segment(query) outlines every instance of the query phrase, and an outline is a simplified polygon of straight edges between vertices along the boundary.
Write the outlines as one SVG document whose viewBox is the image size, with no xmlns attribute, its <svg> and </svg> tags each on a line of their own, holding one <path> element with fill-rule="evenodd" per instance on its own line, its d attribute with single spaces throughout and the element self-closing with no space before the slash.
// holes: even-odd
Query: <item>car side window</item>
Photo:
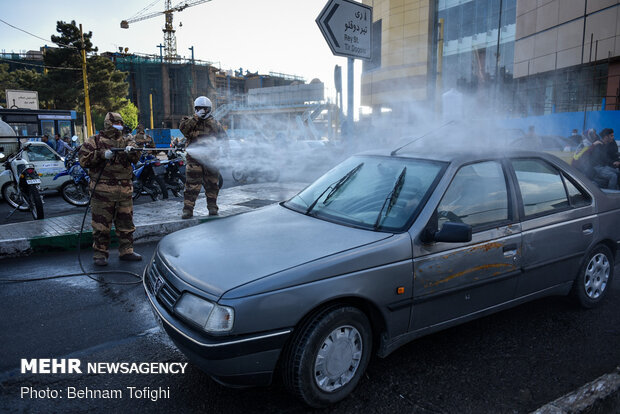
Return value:
<svg viewBox="0 0 620 414">
<path fill-rule="evenodd" d="M 42 145 L 32 145 L 27 148 L 27 154 L 29 161 L 33 162 L 34 161 L 57 161 L 58 159 L 57 157 L 46 144 L 45 146 Z"/>
<path fill-rule="evenodd" d="M 440 228 L 447 221 L 464 223 L 476 227 L 507 220 L 509 218 L 508 197 L 505 176 L 501 164 L 496 161 L 487 161 L 464 166 L 458 171 L 443 197 L 437 209 L 438 224 Z"/>
<path fill-rule="evenodd" d="M 566 186 L 566 188 L 571 206 L 575 207 L 581 207 L 586 206 L 591 204 L 591 197 L 586 193 L 579 189 L 564 175 L 564 179 Z"/>
<path fill-rule="evenodd" d="M 532 216 L 566 209 L 570 206 L 562 178 L 558 170 L 542 160 L 532 159 L 516 159 L 511 161 L 513 167 L 516 175 L 520 191 L 522 196 L 525 216 Z"/>
</svg>

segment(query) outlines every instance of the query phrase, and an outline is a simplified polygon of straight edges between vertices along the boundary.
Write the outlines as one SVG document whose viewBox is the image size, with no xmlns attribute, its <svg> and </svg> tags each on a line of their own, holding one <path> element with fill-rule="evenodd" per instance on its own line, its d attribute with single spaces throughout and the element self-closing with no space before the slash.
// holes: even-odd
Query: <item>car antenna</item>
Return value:
<svg viewBox="0 0 620 414">
<path fill-rule="evenodd" d="M 413 143 L 418 141 L 423 138 L 436 131 L 436 130 L 432 130 L 423 135 L 416 138 L 410 141 L 398 148 L 394 150 L 390 153 L 390 156 L 394 156 L 399 151 L 403 148 Z M 441 125 L 437 130 L 441 129 L 455 122 L 456 121 L 452 120 Z"/>
</svg>

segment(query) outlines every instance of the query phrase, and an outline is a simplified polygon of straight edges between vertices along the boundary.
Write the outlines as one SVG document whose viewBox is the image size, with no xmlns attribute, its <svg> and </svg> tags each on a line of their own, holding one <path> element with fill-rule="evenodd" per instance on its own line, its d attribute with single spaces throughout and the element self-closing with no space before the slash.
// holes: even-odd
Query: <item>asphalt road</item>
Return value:
<svg viewBox="0 0 620 414">
<path fill-rule="evenodd" d="M 0 412 L 112 412 L 295 413 L 309 411 L 277 383 L 269 387 L 233 390 L 219 385 L 190 364 L 184 374 L 172 375 L 140 374 L 73 374 L 20 374 L 20 358 L 78 358 L 83 362 L 187 362 L 161 332 L 151 312 L 141 285 L 117 285 L 110 282 L 132 282 L 131 275 L 104 275 L 106 283 L 98 283 L 83 276 L 32 282 L 0 284 L 0 301 L 4 315 L 0 320 Z M 602 307 L 586 311 L 576 308 L 564 298 L 547 298 L 416 340 L 383 359 L 374 358 L 358 388 L 350 397 L 333 407 L 318 412 L 335 413 L 526 413 L 614 369 L 620 362 L 620 284 L 617 276 Z M 46 255 L 1 260 L 2 277 L 22 279 L 77 272 L 76 253 L 54 253 Z M 123 399 L 60 399 L 21 397 L 22 386 L 27 394 L 31 390 L 102 389 L 123 389 L 125 393 Z M 169 397 L 153 401 L 143 398 L 129 398 L 125 387 L 169 390 Z M 138 245 L 137 251 L 150 258 L 156 244 Z M 141 272 L 143 263 L 121 264 L 124 269 Z M 112 252 L 109 270 L 121 268 L 116 253 Z M 85 266 L 91 267 L 91 251 L 83 253 Z"/>
</svg>

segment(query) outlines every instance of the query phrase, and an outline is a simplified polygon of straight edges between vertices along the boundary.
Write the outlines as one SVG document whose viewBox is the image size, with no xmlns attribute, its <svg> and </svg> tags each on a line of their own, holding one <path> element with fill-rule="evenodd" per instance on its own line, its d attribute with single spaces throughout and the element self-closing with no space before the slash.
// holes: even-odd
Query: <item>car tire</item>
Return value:
<svg viewBox="0 0 620 414">
<path fill-rule="evenodd" d="M 339 306 L 327 308 L 301 326 L 285 351 L 282 369 L 284 383 L 287 389 L 308 405 L 317 408 L 324 407 L 342 400 L 354 390 L 365 371 L 370 359 L 372 348 L 372 331 L 370 323 L 366 315 L 358 309 L 350 306 Z"/>
<path fill-rule="evenodd" d="M 605 296 L 612 281 L 614 270 L 614 257 L 610 249 L 604 245 L 598 245 L 587 255 L 573 284 L 571 294 L 576 303 L 584 308 L 592 308 L 598 306 Z"/>
</svg>

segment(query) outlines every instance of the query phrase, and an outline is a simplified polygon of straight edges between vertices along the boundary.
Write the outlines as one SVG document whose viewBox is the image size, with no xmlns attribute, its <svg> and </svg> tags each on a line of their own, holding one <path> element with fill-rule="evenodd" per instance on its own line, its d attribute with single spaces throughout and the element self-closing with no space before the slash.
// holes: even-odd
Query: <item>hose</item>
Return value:
<svg viewBox="0 0 620 414">
<path fill-rule="evenodd" d="M 84 212 L 78 237 L 77 246 L 77 257 L 81 272 L 77 273 L 63 274 L 45 277 L 21 279 L 0 279 L 0 283 L 11 283 L 30 282 L 47 280 L 70 277 L 85 276 L 99 283 L 117 285 L 136 285 L 142 283 L 142 276 L 134 272 L 123 270 L 86 271 L 81 260 L 81 237 L 83 233 L 86 217 L 89 210 L 92 197 L 101 178 L 103 172 L 108 164 L 109 160 L 106 160 L 106 163 L 99 173 L 89 197 L 88 205 Z M 109 282 L 92 275 L 100 275 L 102 274 L 127 274 L 139 280 L 136 281 L 128 282 Z M 125 149 L 112 148 L 115 153 Z M 135 150 L 139 150 L 137 147 Z"/>
</svg>

